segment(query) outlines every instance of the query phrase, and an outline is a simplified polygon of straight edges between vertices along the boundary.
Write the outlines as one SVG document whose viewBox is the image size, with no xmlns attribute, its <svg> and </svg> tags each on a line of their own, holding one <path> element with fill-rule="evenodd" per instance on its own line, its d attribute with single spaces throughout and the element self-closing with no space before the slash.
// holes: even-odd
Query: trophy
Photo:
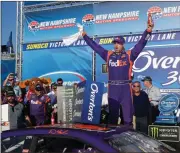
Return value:
<svg viewBox="0 0 180 153">
<path fill-rule="evenodd" d="M 179 121 L 179 117 L 178 119 L 177 112 L 179 111 L 180 107 L 180 95 L 178 94 L 172 94 L 174 93 L 166 95 L 165 96 L 161 98 L 158 108 L 159 108 L 160 113 L 158 117 L 156 117 L 156 119 L 155 123 L 166 124 L 177 124 Z"/>
</svg>

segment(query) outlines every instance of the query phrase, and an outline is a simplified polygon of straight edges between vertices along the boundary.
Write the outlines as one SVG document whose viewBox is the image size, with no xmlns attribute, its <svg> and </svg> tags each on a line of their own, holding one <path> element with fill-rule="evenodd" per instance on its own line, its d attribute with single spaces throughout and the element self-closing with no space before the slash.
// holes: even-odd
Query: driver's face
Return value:
<svg viewBox="0 0 180 153">
<path fill-rule="evenodd" d="M 115 42 L 114 47 L 115 52 L 119 52 L 118 53 L 122 51 L 123 49 L 123 45 L 118 43 L 116 43 Z"/>
</svg>

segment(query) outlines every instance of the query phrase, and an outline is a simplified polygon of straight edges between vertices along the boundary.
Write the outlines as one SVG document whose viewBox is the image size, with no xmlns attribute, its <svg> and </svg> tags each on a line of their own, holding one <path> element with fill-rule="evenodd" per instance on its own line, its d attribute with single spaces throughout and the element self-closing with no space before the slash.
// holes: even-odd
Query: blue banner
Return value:
<svg viewBox="0 0 180 153">
<path fill-rule="evenodd" d="M 180 87 L 179 89 L 180 83 L 180 70 L 180 53 L 179 55 L 180 47 L 180 41 L 179 44 L 171 44 L 167 42 L 166 44 L 161 45 L 157 43 L 153 44 L 149 43 L 140 54 L 135 62 L 133 67 L 134 79 L 133 81 L 141 81 L 141 79 L 145 76 L 151 76 L 153 80 L 153 84 L 159 88 L 160 88 L 162 93 L 176 92 L 176 93 L 180 92 Z M 107 83 L 108 76 L 107 73 L 102 73 L 102 65 L 107 63 L 102 60 L 100 56 L 96 56 L 96 81 L 104 82 Z M 106 46 L 102 46 L 108 49 L 112 49 L 113 47 L 112 45 L 108 45 Z M 131 45 L 126 45 L 127 50 L 129 49 L 127 48 L 132 48 L 135 44 Z"/>
<path fill-rule="evenodd" d="M 15 73 L 15 65 L 16 61 L 14 60 L 1 60 L 1 86 L 4 80 L 5 80 L 9 73 Z"/>
<path fill-rule="evenodd" d="M 94 5 L 95 33 L 97 35 L 110 35 L 115 34 L 115 35 L 123 33 L 129 33 L 142 32 L 147 26 L 147 16 L 148 12 L 153 13 L 153 17 L 155 24 L 154 30 L 180 29 L 179 25 L 180 19 L 180 2 L 103 2 L 105 3 L 96 4 Z"/>
<path fill-rule="evenodd" d="M 76 23 L 80 23 L 84 25 L 84 29 L 90 36 L 94 35 L 103 36 L 108 35 L 129 34 L 130 32 L 134 33 L 141 32 L 147 27 L 147 12 L 153 13 L 153 16 L 155 24 L 154 31 L 159 30 L 169 30 L 176 29 L 180 30 L 179 24 L 180 20 L 180 2 L 117 2 L 104 2 L 99 4 L 78 6 L 69 8 L 57 9 L 38 12 L 27 13 L 25 14 L 24 35 L 24 43 L 33 42 L 52 41 L 56 41 L 62 39 L 62 37 L 68 36 L 77 32 L 78 28 L 76 27 Z"/>
<path fill-rule="evenodd" d="M 41 49 L 49 49 L 60 48 L 64 48 L 68 47 L 66 46 L 61 42 L 63 41 L 54 41 L 50 42 L 34 43 L 23 44 L 23 51 L 35 51 Z M 172 42 L 179 41 L 180 39 L 180 32 L 165 32 L 161 33 L 153 33 L 149 39 L 148 42 L 159 42 L 174 41 Z M 136 43 L 140 40 L 141 36 L 141 34 L 136 34 L 138 35 L 125 35 L 124 37 L 126 45 L 127 44 L 131 44 Z M 105 45 L 112 44 L 112 43 L 114 36 L 110 36 L 112 37 L 100 37 L 95 38 L 95 41 L 100 45 Z M 87 45 L 84 39 L 79 39 L 70 46 L 70 47 L 75 46 L 87 46 Z"/>
<path fill-rule="evenodd" d="M 31 42 L 51 41 L 55 40 L 59 40 L 63 37 L 65 37 L 73 34 L 77 32 L 78 30 L 76 23 L 82 23 L 82 19 L 85 13 L 86 14 L 92 14 L 93 12 L 93 6 L 91 5 L 87 5 L 83 6 L 79 6 L 68 8 L 57 9 L 40 12 L 36 12 L 28 13 L 25 14 L 24 35 L 24 43 Z M 91 26 L 86 28 L 86 30 L 90 35 L 93 34 L 93 30 Z M 88 17 L 85 19 L 89 19 Z"/>
<path fill-rule="evenodd" d="M 24 6 L 36 5 L 48 3 L 53 3 L 55 1 L 25 1 L 24 4 Z"/>
<path fill-rule="evenodd" d="M 80 82 L 86 80 L 91 80 L 92 78 L 92 48 L 91 50 L 88 46 L 86 47 L 69 47 L 58 49 L 59 48 L 55 49 L 50 50 L 50 49 L 41 50 L 24 52 L 23 57 L 23 65 L 22 69 L 23 75 L 23 80 L 28 79 L 34 77 L 49 77 L 53 80 L 52 81 L 56 82 L 57 78 L 62 78 L 64 81 L 64 85 L 72 85 L 76 82 Z"/>
<path fill-rule="evenodd" d="M 97 82 L 93 82 L 87 81 L 86 84 L 84 100 L 82 112 L 82 118 L 81 118 L 83 123 L 95 124 L 99 124 L 100 122 L 101 107 L 102 103 L 102 97 L 104 88 L 104 84 L 102 83 Z"/>
</svg>

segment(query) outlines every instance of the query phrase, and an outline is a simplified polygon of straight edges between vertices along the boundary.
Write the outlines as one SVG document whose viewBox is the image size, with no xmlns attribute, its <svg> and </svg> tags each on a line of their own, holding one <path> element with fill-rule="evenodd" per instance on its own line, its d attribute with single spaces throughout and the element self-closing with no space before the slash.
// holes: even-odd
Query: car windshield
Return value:
<svg viewBox="0 0 180 153">
<path fill-rule="evenodd" d="M 107 139 L 108 143 L 114 148 L 120 152 L 152 152 L 163 153 L 167 153 L 171 152 L 176 151 L 176 150 L 169 146 L 150 137 L 141 133 L 136 132 L 132 131 L 127 131 L 129 132 L 124 132 L 120 134 L 116 134 Z"/>
</svg>

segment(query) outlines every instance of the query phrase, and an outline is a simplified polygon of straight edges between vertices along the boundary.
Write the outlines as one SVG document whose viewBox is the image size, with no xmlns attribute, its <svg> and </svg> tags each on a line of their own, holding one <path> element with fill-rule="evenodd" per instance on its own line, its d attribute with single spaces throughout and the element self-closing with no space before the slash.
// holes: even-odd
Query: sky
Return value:
<svg viewBox="0 0 180 153">
<path fill-rule="evenodd" d="M 2 40 L 2 45 L 6 45 L 9 38 L 10 32 L 12 31 L 13 42 L 13 46 L 15 49 L 16 41 L 16 2 L 3 2 L 5 1 L 1 2 L 1 20 L 2 36 L 1 34 Z"/>
</svg>

